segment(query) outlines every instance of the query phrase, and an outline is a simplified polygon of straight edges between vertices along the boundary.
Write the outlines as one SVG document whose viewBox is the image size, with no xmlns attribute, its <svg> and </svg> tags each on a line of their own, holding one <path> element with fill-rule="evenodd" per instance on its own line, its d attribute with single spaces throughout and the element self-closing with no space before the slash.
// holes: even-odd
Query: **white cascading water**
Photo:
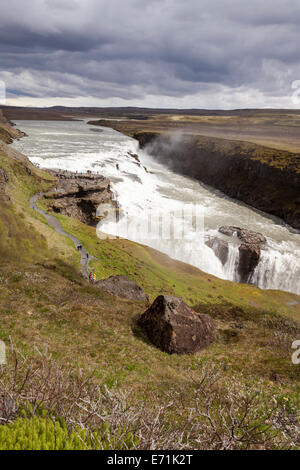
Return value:
<svg viewBox="0 0 300 470">
<path fill-rule="evenodd" d="M 150 246 L 170 256 L 195 266 L 204 271 L 224 279 L 239 281 L 237 272 L 238 252 L 238 244 L 237 240 L 226 237 L 217 232 L 220 225 L 234 225 L 250 229 L 264 234 L 267 239 L 260 261 L 250 281 L 263 288 L 282 289 L 300 294 L 300 236 L 267 216 L 228 198 L 219 192 L 207 187 L 192 179 L 172 172 L 157 162 L 144 151 L 139 150 L 137 142 L 111 129 L 88 126 L 85 121 L 78 122 L 16 121 L 17 126 L 29 135 L 12 145 L 26 155 L 34 162 L 45 168 L 56 168 L 79 172 L 89 170 L 100 173 L 109 178 L 123 215 L 117 227 L 114 223 L 107 221 L 101 226 L 101 230 L 107 233 L 119 235 Z M 184 227 L 185 233 L 183 238 L 175 239 L 168 237 L 150 237 L 137 230 L 137 222 L 143 227 L 148 223 L 148 214 L 161 214 L 163 218 L 171 218 L 170 214 L 174 214 L 174 228 L 180 227 L 182 222 L 179 214 L 188 206 L 198 207 L 204 211 L 204 226 L 195 231 L 193 220 L 185 220 Z M 217 237 L 230 243 L 226 263 L 222 264 L 220 257 L 216 255 L 216 245 L 211 248 L 205 242 Z M 130 153 L 139 154 L 140 164 Z"/>
<path fill-rule="evenodd" d="M 260 261 L 251 278 L 251 282 L 265 289 L 277 289 L 295 292 L 296 293 L 300 293 L 299 281 L 300 277 L 299 261 L 300 257 L 300 251 L 293 253 L 285 253 L 272 249 L 266 249 L 261 252 Z"/>
</svg>

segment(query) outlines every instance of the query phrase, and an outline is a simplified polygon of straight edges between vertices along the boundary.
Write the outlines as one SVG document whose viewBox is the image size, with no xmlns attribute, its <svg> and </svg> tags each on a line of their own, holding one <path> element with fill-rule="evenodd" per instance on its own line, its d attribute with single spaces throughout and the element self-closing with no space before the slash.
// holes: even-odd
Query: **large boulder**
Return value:
<svg viewBox="0 0 300 470">
<path fill-rule="evenodd" d="M 104 290 L 109 293 L 115 296 L 129 299 L 139 301 L 149 302 L 149 298 L 142 288 L 129 278 L 125 276 L 119 275 L 117 276 L 110 276 L 109 278 L 98 281 L 96 284 Z"/>
<path fill-rule="evenodd" d="M 203 314 L 198 314 L 188 306 L 184 302 L 181 298 L 160 295 L 153 303 L 141 316 L 137 322 L 153 344 L 162 350 L 170 354 L 175 353 L 179 354 L 190 353 L 194 353 L 208 346 L 214 339 L 216 330 L 212 319 L 209 315 Z"/>
</svg>

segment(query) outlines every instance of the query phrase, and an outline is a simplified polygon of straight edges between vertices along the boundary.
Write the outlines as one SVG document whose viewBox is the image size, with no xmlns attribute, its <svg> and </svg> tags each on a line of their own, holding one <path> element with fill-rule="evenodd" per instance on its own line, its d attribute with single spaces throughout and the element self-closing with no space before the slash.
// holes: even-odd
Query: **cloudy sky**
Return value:
<svg viewBox="0 0 300 470">
<path fill-rule="evenodd" d="M 300 0 L 71 0 L 0 0 L 0 80 L 6 84 L 6 104 L 46 106 L 55 104 L 78 106 L 132 106 L 199 108 L 300 107 L 291 84 L 296 80 L 300 83 Z"/>
</svg>

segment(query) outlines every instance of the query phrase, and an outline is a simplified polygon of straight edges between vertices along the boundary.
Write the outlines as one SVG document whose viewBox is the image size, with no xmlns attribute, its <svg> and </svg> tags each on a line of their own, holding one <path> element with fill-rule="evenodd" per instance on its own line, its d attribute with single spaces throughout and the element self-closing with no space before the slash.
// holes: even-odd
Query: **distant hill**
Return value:
<svg viewBox="0 0 300 470">
<path fill-rule="evenodd" d="M 247 109 L 225 110 L 190 109 L 156 108 L 130 107 L 73 107 L 55 106 L 43 108 L 37 107 L 2 106 L 2 107 L 7 118 L 12 120 L 17 119 L 24 119 L 67 120 L 71 119 L 70 116 L 76 116 L 80 117 L 87 116 L 107 116 L 114 117 L 141 118 L 141 116 L 168 115 L 211 116 L 235 116 L 252 117 L 257 115 L 262 116 L 279 116 L 285 114 L 296 115 L 300 115 L 300 110 L 276 109 Z"/>
</svg>

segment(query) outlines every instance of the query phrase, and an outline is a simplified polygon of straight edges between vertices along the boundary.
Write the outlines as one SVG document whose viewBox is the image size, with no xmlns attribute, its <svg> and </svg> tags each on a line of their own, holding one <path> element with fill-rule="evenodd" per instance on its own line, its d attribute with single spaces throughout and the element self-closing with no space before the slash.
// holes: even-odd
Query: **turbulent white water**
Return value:
<svg viewBox="0 0 300 470">
<path fill-rule="evenodd" d="M 148 245 L 175 258 L 193 265 L 220 278 L 238 281 L 236 268 L 238 256 L 238 242 L 218 233 L 218 228 L 222 225 L 234 225 L 263 233 L 267 239 L 260 261 L 250 281 L 264 288 L 279 289 L 300 293 L 300 235 L 289 230 L 285 226 L 261 213 L 230 199 L 190 178 L 172 172 L 157 162 L 145 152 L 140 150 L 136 141 L 108 128 L 97 128 L 88 125 L 84 122 L 16 121 L 17 126 L 29 136 L 12 144 L 42 168 L 57 168 L 80 172 L 89 170 L 103 174 L 111 179 L 113 189 L 123 214 L 118 226 L 113 223 L 106 222 L 100 227 L 104 232 L 119 235 Z M 178 235 L 169 237 L 165 230 L 162 236 L 150 236 L 148 231 L 141 232 L 148 224 L 149 211 L 153 215 L 161 214 L 164 222 L 173 217 L 173 226 Z M 216 236 L 230 242 L 228 258 L 224 266 L 214 251 L 205 244 L 205 240 Z M 194 207 L 204 211 L 204 226 L 195 226 L 195 219 L 184 218 L 184 236 L 181 232 L 183 216 L 181 212 L 187 208 Z M 128 152 L 139 154 L 140 165 Z"/>
</svg>

